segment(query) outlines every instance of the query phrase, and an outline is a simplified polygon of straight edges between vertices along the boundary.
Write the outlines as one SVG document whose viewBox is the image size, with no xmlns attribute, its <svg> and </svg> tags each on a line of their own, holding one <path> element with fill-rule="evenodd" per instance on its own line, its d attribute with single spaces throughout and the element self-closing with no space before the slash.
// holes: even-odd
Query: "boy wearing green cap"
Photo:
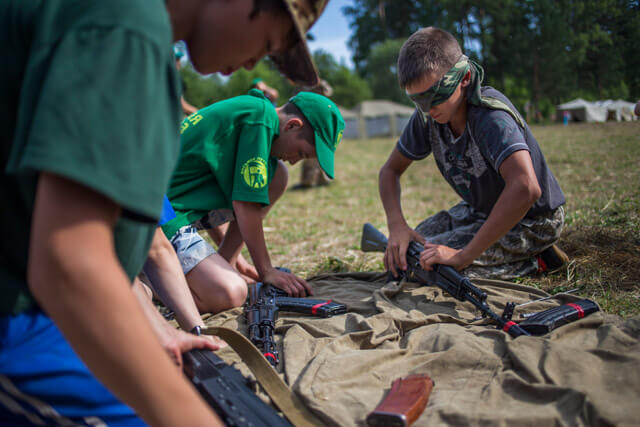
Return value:
<svg viewBox="0 0 640 427">
<path fill-rule="evenodd" d="M 270 208 L 284 192 L 288 178 L 284 161 L 294 164 L 300 160 L 317 157 L 322 168 L 329 177 L 334 177 L 334 153 L 344 128 L 344 122 L 336 105 L 326 97 L 308 92 L 301 92 L 280 108 L 275 108 L 260 90 L 252 89 L 249 94 L 222 101 L 200 110 L 183 121 L 181 129 L 181 152 L 178 164 L 171 181 L 168 195 L 177 216 L 162 227 L 176 250 L 199 309 L 203 312 L 216 312 L 242 304 L 246 300 L 247 288 L 246 283 L 234 268 L 243 243 L 246 244 L 255 266 L 256 272 L 254 279 L 270 283 L 292 295 L 303 296 L 312 292 L 307 282 L 293 274 L 275 269 L 271 264 L 264 237 L 262 221 Z M 198 242 L 197 229 L 212 230 L 228 221 L 229 226 L 217 253 L 204 241 Z"/>
<path fill-rule="evenodd" d="M 416 110 L 379 175 L 379 189 L 389 227 L 389 242 L 384 259 L 385 267 L 396 274 L 396 268 L 406 269 L 406 249 L 412 239 L 426 245 L 420 259 L 422 267 L 430 270 L 435 263 L 451 265 L 472 277 L 500 278 L 507 279 L 559 267 L 566 261 L 566 255 L 554 245 L 560 235 L 564 221 L 564 196 L 528 126 L 508 99 L 494 88 L 482 86 L 483 69 L 464 55 L 456 39 L 445 30 L 429 27 L 417 31 L 403 45 L 398 58 L 398 73 L 401 86 L 416 106 Z M 440 172 L 463 201 L 453 207 L 426 219 L 414 229 L 410 228 L 403 215 L 400 200 L 400 178 L 413 161 L 421 160 L 432 153 Z"/>
</svg>

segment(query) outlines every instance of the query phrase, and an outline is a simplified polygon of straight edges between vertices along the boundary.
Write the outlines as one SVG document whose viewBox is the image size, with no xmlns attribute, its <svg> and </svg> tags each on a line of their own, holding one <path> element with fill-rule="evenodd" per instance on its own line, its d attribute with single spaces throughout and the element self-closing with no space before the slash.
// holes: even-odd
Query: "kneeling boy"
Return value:
<svg viewBox="0 0 640 427">
<path fill-rule="evenodd" d="M 384 260 L 385 266 L 395 274 L 397 266 L 406 270 L 406 249 L 411 239 L 425 243 L 425 250 L 421 255 L 421 265 L 428 270 L 436 263 L 451 265 L 473 277 L 499 278 L 507 279 L 562 266 L 567 256 L 555 246 L 564 222 L 564 196 L 529 128 L 508 99 L 500 92 L 488 86 L 481 86 L 484 70 L 463 54 L 455 37 L 440 29 L 431 27 L 418 30 L 403 44 L 398 61 L 399 83 L 417 108 L 393 151 L 379 173 L 379 188 L 387 219 L 390 238 Z M 423 159 L 432 153 L 442 175 L 462 199 L 460 203 L 427 219 L 412 230 L 405 221 L 400 204 L 400 177 L 413 161 Z"/>
<path fill-rule="evenodd" d="M 262 92 L 253 88 L 248 94 L 219 102 L 203 109 L 185 119 L 181 128 L 181 154 L 167 194 L 177 215 L 162 228 L 174 246 L 199 310 L 203 312 L 216 312 L 242 304 L 246 300 L 247 289 L 246 282 L 238 272 L 238 261 L 242 244 L 246 243 L 255 267 L 254 274 L 245 274 L 274 285 L 295 296 L 311 295 L 311 290 L 306 281 L 292 274 L 277 270 L 271 264 L 263 233 L 262 221 L 272 205 L 284 192 L 289 178 L 283 160 L 295 165 L 298 160 L 317 157 L 325 173 L 332 178 L 334 174 L 334 152 L 341 138 L 344 122 L 336 105 L 326 97 L 314 93 L 300 92 L 281 108 L 274 108 Z M 207 229 L 213 236 L 213 230 L 226 222 L 230 224 L 217 252 L 197 234 L 198 229 Z"/>
</svg>

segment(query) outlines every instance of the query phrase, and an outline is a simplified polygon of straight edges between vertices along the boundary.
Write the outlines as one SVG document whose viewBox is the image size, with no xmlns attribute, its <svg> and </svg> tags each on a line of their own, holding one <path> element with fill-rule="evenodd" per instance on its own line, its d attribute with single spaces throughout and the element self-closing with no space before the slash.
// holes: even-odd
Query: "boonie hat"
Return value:
<svg viewBox="0 0 640 427">
<path fill-rule="evenodd" d="M 277 55 L 271 55 L 270 57 L 281 72 L 296 84 L 314 86 L 319 82 L 318 73 L 314 64 L 306 42 L 306 34 L 324 10 L 328 0 L 283 0 L 292 18 L 294 25 L 297 39 L 285 53 Z"/>
<path fill-rule="evenodd" d="M 314 129 L 315 141 L 315 148 L 318 161 L 322 169 L 329 178 L 334 179 L 334 154 L 337 146 L 341 140 L 345 124 L 342 116 L 336 104 L 327 97 L 311 92 L 300 92 L 295 96 L 288 100 L 300 110 Z"/>
</svg>

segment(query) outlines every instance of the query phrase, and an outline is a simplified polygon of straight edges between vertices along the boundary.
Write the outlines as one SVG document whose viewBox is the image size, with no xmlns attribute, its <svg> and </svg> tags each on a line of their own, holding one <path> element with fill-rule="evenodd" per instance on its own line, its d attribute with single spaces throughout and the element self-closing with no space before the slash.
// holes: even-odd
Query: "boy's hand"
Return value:
<svg viewBox="0 0 640 427">
<path fill-rule="evenodd" d="M 458 249 L 454 249 L 443 245 L 439 245 L 430 243 L 425 243 L 425 250 L 420 253 L 420 264 L 423 269 L 431 271 L 434 264 L 444 264 L 452 266 L 457 270 L 460 270 L 468 266 L 472 262 L 468 262 L 462 259 L 462 250 Z"/>
<path fill-rule="evenodd" d="M 309 295 L 313 295 L 313 291 L 309 285 L 305 280 L 298 277 L 294 274 L 271 268 L 263 276 L 263 281 L 285 291 L 288 295 L 296 297 L 303 297 Z"/>
<path fill-rule="evenodd" d="M 425 244 L 425 238 L 416 231 L 412 229 L 405 224 L 405 225 L 392 228 L 390 226 L 388 243 L 385 252 L 383 261 L 386 270 L 391 271 L 395 278 L 397 275 L 396 267 L 398 267 L 403 271 L 407 270 L 406 252 L 411 241 L 416 241 L 422 244 Z"/>
<path fill-rule="evenodd" d="M 160 337 L 161 344 L 172 360 L 178 367 L 182 367 L 182 353 L 195 349 L 206 349 L 214 351 L 227 346 L 227 343 L 218 337 L 210 336 L 197 336 L 174 328 L 167 324 L 167 327 Z"/>
<path fill-rule="evenodd" d="M 259 281 L 259 275 L 255 267 L 248 262 L 241 253 L 238 257 L 234 266 L 237 271 L 242 275 L 245 280 L 248 278 L 254 282 Z"/>
</svg>

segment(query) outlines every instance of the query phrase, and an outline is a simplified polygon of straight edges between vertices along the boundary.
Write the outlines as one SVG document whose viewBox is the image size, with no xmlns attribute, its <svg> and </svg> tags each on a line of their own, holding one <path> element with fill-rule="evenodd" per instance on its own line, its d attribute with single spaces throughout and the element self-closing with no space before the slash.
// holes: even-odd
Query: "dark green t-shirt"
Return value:
<svg viewBox="0 0 640 427">
<path fill-rule="evenodd" d="M 40 171 L 48 171 L 80 183 L 106 196 L 122 206 L 123 214 L 114 231 L 117 256 L 131 279 L 138 273 L 146 256 L 178 150 L 179 88 L 171 44 L 173 35 L 163 0 L 3 0 L 0 4 L 0 120 L 3 131 L 0 137 L 0 227 L 4 230 L 0 243 L 0 313 L 17 313 L 33 306 L 34 302 L 27 290 L 26 271 L 30 230 L 37 178 Z"/>
<path fill-rule="evenodd" d="M 261 91 L 253 89 L 247 94 L 213 104 L 189 116 L 181 124 L 181 151 L 177 167 L 172 178 L 168 195 L 177 217 L 163 226 L 164 233 L 170 238 L 181 227 L 195 222 L 211 210 L 224 208 L 232 209 L 232 201 L 245 201 L 269 205 L 268 185 L 277 167 L 277 159 L 270 157 L 271 144 L 279 133 L 279 120 L 274 107 Z"/>
</svg>

